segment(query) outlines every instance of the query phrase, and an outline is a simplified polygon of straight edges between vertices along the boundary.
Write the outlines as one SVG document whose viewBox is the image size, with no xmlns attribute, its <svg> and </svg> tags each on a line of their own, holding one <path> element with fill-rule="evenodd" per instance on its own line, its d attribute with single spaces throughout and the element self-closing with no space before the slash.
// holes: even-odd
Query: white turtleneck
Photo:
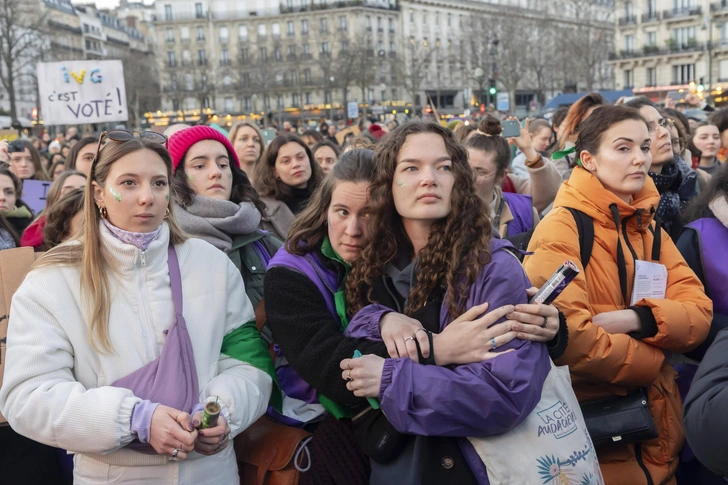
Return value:
<svg viewBox="0 0 728 485">
<path fill-rule="evenodd" d="M 114 352 L 100 355 L 90 344 L 87 318 L 80 292 L 80 272 L 78 267 L 48 266 L 30 272 L 12 300 L 3 386 L 0 392 L 0 410 L 17 432 L 44 444 L 86 454 L 110 464 L 128 466 L 166 464 L 168 458 L 158 455 L 146 455 L 120 448 L 132 441 L 130 418 L 133 407 L 141 400 L 126 389 L 111 387 L 111 383 L 159 357 L 164 341 L 164 331 L 173 323 L 174 311 L 167 264 L 169 229 L 165 222 L 158 237 L 143 251 L 114 237 L 102 223 L 100 228 L 103 243 L 116 269 L 110 276 L 111 309 L 108 329 Z M 270 376 L 252 366 L 220 354 L 223 336 L 254 319 L 253 309 L 246 295 L 240 273 L 225 254 L 202 240 L 191 239 L 175 247 L 180 263 L 185 318 L 193 347 L 200 389 L 200 402 L 219 396 L 234 437 L 264 414 L 272 386 Z M 187 462 L 202 456 L 192 452 Z"/>
</svg>

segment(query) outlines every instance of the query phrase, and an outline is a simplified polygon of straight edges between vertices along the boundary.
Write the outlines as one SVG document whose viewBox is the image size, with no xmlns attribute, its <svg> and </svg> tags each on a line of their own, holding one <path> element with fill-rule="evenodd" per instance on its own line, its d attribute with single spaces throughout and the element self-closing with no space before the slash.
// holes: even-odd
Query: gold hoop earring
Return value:
<svg viewBox="0 0 728 485">
<path fill-rule="evenodd" d="M 101 218 L 106 219 L 107 219 L 107 209 L 104 207 L 103 206 L 99 206 L 99 214 Z"/>
<path fill-rule="evenodd" d="M 168 206 L 166 209 L 165 215 L 165 219 L 170 217 L 170 211 Z"/>
</svg>

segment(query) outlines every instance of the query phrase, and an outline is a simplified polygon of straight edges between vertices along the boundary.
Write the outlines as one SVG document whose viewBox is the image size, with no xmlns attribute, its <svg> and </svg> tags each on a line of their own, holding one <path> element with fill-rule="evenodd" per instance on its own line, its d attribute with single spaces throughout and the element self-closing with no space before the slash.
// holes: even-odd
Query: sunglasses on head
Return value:
<svg viewBox="0 0 728 485">
<path fill-rule="evenodd" d="M 122 143 L 127 142 L 135 138 L 137 138 L 154 142 L 161 144 L 167 147 L 167 136 L 151 131 L 144 131 L 140 132 L 123 130 L 111 130 L 102 132 L 99 139 L 96 155 L 92 163 L 92 172 L 98 160 L 102 146 L 104 138 L 107 138 L 112 141 Z"/>
</svg>

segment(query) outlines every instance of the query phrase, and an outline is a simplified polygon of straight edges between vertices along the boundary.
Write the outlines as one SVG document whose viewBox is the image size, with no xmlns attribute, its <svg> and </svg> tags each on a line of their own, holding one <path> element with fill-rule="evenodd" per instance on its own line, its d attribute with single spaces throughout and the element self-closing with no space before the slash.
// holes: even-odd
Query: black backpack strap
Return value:
<svg viewBox="0 0 728 485">
<path fill-rule="evenodd" d="M 579 238 L 580 250 L 580 256 L 583 269 L 586 270 L 587 267 L 591 258 L 594 240 L 594 232 L 593 219 L 583 212 L 573 208 L 565 207 L 572 215 L 576 223 Z"/>
</svg>

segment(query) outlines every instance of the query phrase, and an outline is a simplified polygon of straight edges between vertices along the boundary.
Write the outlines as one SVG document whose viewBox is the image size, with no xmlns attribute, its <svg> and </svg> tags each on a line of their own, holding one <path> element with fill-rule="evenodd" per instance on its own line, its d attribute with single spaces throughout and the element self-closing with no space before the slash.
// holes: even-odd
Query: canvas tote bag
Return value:
<svg viewBox="0 0 728 485">
<path fill-rule="evenodd" d="M 488 477 L 491 485 L 527 484 L 532 485 L 605 485 L 594 447 L 588 432 L 577 400 L 572 388 L 568 366 L 557 367 L 550 361 L 551 368 L 544 384 L 540 401 L 526 419 L 509 432 L 499 435 L 468 438 L 487 468 Z"/>
</svg>

